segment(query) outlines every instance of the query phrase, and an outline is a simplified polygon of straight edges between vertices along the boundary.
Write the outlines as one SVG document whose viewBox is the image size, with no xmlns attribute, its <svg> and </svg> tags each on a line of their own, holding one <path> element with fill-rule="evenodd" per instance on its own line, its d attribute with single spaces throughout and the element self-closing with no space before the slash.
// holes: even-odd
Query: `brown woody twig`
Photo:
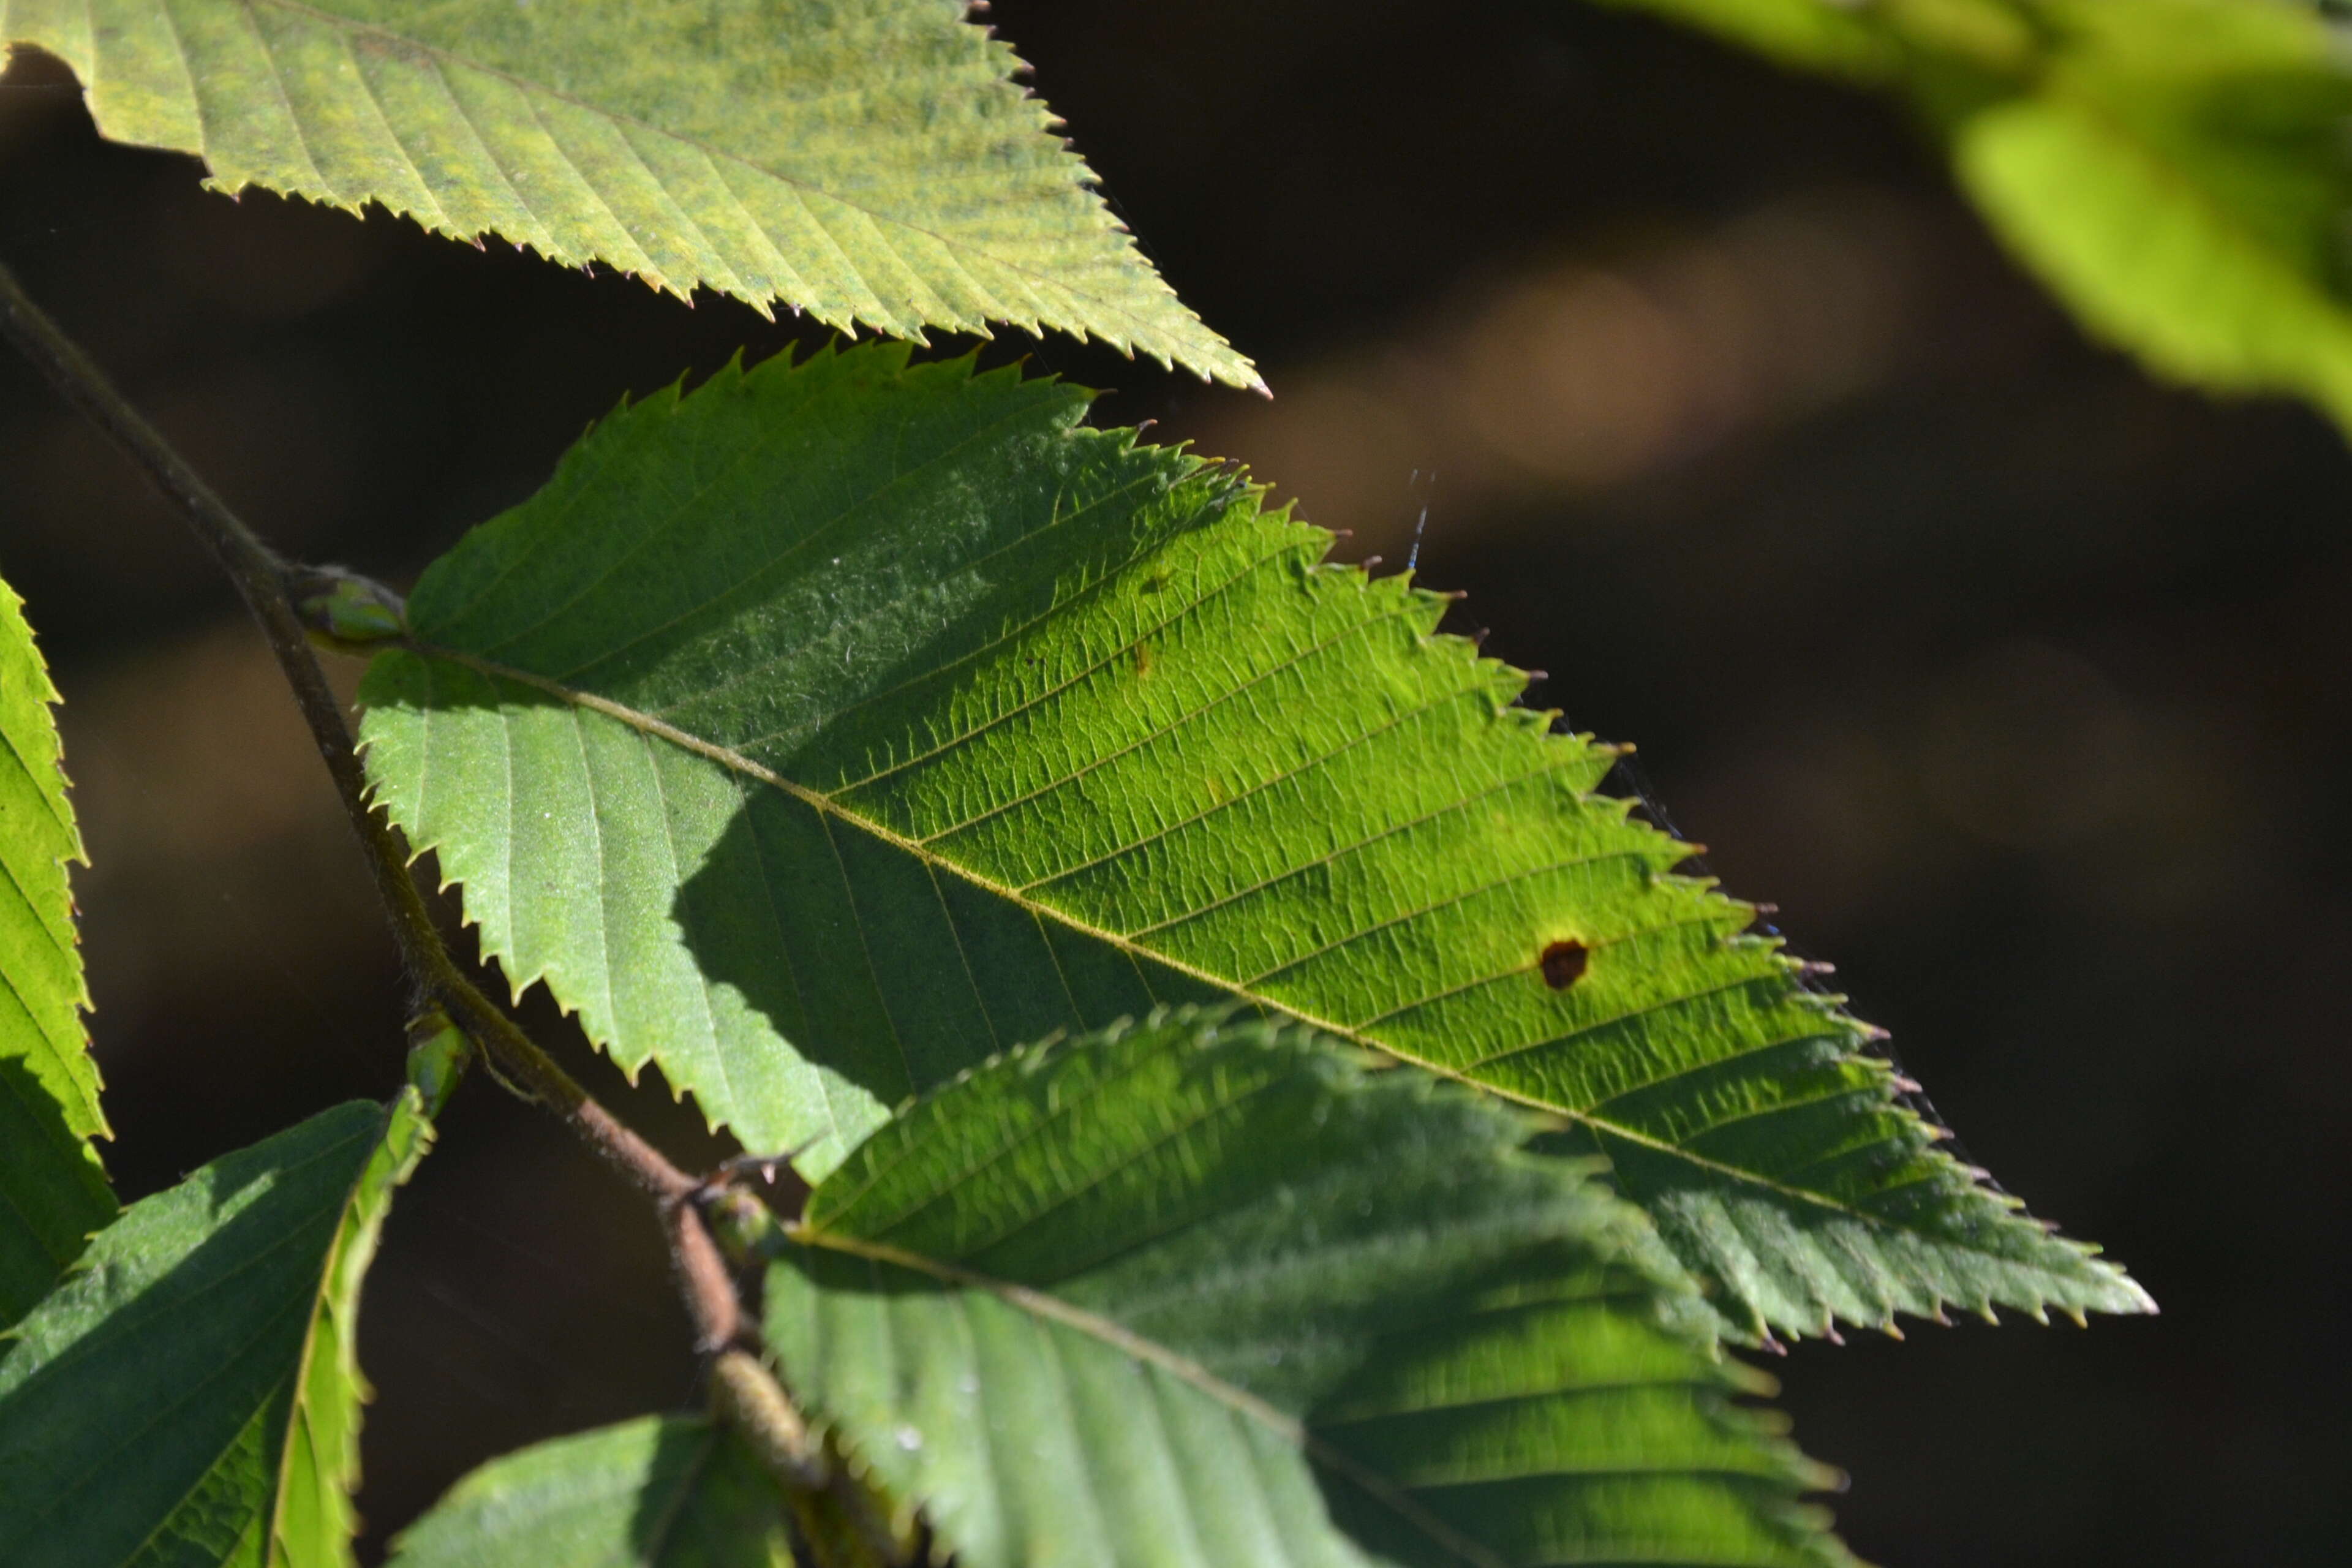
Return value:
<svg viewBox="0 0 2352 1568">
<path fill-rule="evenodd" d="M 696 1202 L 704 1184 L 682 1171 L 599 1103 L 471 982 L 450 953 L 408 870 L 408 861 L 388 821 L 373 806 L 343 713 L 319 664 L 289 588 L 290 567 L 240 520 L 118 390 L 97 364 L 26 296 L 12 272 L 0 266 L 0 331 L 72 406 L 88 417 L 148 475 L 235 585 L 281 668 L 355 832 L 406 969 L 424 996 L 440 1005 L 492 1064 L 563 1122 L 605 1163 L 656 1201 L 662 1214 L 677 1281 L 703 1354 L 712 1357 L 715 1401 L 786 1486 L 804 1489 L 824 1484 L 824 1468 L 797 1414 L 764 1364 L 740 1346 L 741 1310 L 732 1279 Z"/>
</svg>

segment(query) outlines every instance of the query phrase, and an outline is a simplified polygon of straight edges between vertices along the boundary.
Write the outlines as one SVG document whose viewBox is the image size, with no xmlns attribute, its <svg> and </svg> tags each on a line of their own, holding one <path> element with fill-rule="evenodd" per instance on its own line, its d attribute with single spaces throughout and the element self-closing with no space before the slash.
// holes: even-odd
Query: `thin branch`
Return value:
<svg viewBox="0 0 2352 1568">
<path fill-rule="evenodd" d="M 93 422 L 142 468 L 186 521 L 199 542 L 233 582 L 277 659 L 360 841 L 403 959 L 418 987 L 444 1006 L 496 1062 L 573 1129 L 606 1163 L 657 1199 L 676 1201 L 698 1184 L 611 1115 L 469 981 L 446 950 L 389 825 L 368 802 L 366 782 L 338 701 L 320 667 L 287 585 L 288 566 L 219 498 L 115 387 L 93 361 L 26 297 L 12 273 L 0 267 L 0 330 L 67 400 Z"/>
<path fill-rule="evenodd" d="M 800 1489 L 812 1492 L 824 1489 L 831 1478 L 819 1446 L 797 1411 L 783 1400 L 775 1382 L 754 1354 L 739 1347 L 721 1352 L 714 1360 L 712 1369 L 713 1403 L 752 1446 L 772 1471 L 795 1477 Z"/>
<path fill-rule="evenodd" d="M 874 1496 L 833 1455 L 783 1397 L 774 1379 L 754 1354 L 734 1348 L 717 1356 L 711 1371 L 713 1403 L 720 1416 L 744 1437 L 772 1474 L 799 1479 L 787 1487 L 787 1497 L 801 1535 L 818 1563 L 836 1568 L 901 1568 L 915 1559 L 911 1542 L 897 1540 Z"/>
<path fill-rule="evenodd" d="M 718 1357 L 735 1345 L 743 1334 L 743 1318 L 731 1271 L 704 1215 L 698 1192 L 664 1205 L 673 1268 L 677 1276 L 681 1297 L 688 1306 L 699 1353 Z"/>
<path fill-rule="evenodd" d="M 738 1348 L 741 1305 L 698 1200 L 705 1188 L 614 1116 L 473 984 L 451 955 L 408 870 L 408 862 L 388 820 L 368 802 L 365 778 L 338 702 L 319 664 L 291 593 L 293 569 L 237 518 L 79 348 L 26 296 L 12 272 L 0 265 L 0 331 L 69 403 L 100 427 L 161 489 L 237 589 L 281 668 L 358 837 L 405 967 L 424 995 L 439 1004 L 496 1068 L 565 1123 L 597 1156 L 656 1202 L 663 1215 L 679 1287 L 704 1354 L 711 1357 L 722 1410 L 746 1425 L 748 1434 L 786 1486 L 806 1488 L 824 1475 L 796 1414 L 764 1365 Z"/>
</svg>

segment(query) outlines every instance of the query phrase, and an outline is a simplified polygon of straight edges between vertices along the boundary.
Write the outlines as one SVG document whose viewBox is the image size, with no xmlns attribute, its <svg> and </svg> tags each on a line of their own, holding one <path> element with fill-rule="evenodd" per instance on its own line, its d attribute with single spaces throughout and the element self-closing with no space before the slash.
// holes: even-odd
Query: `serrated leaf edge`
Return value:
<svg viewBox="0 0 2352 1568">
<path fill-rule="evenodd" d="M 927 238 L 952 257 L 966 252 L 1025 281 L 1029 289 L 1084 300 L 1097 320 L 1055 325 L 1082 341 L 1092 337 L 1133 360 L 1138 351 L 1170 371 L 1181 363 L 1202 379 L 1271 395 L 1256 367 L 1185 304 L 1133 240 L 1131 231 L 1100 203 L 1100 177 L 1065 142 L 1055 153 L 1071 187 L 1097 194 L 1096 218 L 1102 230 L 1126 237 L 1124 262 L 1161 289 L 1180 319 L 1196 328 L 1211 347 L 1188 355 L 1169 346 L 1170 334 L 1150 320 L 1060 278 L 1007 259 L 976 244 L 955 242 L 930 228 L 877 212 L 842 194 L 772 170 L 694 137 L 593 104 L 557 88 L 474 59 L 454 48 L 422 42 L 384 26 L 319 11 L 296 0 L 244 0 L 320 22 L 501 81 L 520 91 L 564 103 L 616 126 L 625 125 L 778 183 L 804 198 L 811 194 L 851 210 L 878 232 L 885 224 Z M 915 300 L 895 312 L 877 295 L 861 269 L 851 264 L 863 298 L 843 308 L 793 303 L 779 293 L 757 296 L 701 278 L 683 288 L 639 253 L 648 266 L 636 268 L 526 238 L 511 242 L 557 266 L 592 268 L 597 259 L 690 305 L 695 288 L 741 300 L 771 321 L 776 301 L 845 332 L 858 327 L 925 344 L 927 328 L 992 338 L 988 318 L 964 315 L 930 290 L 930 306 Z M 491 226 L 467 228 L 380 194 L 350 199 L 331 189 L 313 164 L 321 189 L 263 184 L 259 187 L 357 217 L 371 205 L 439 236 L 479 247 L 486 237 L 509 237 Z M 1029 66 L 988 26 L 968 14 L 957 25 L 975 26 L 999 61 L 998 80 L 1035 109 L 1033 134 L 1050 137 L 1060 122 L 1034 91 L 1013 79 Z M 194 156 L 205 164 L 205 187 L 234 199 L 255 180 L 229 183 L 215 174 L 208 148 L 129 142 L 100 125 L 100 134 L 127 145 L 153 145 Z M 1034 309 L 1024 311 L 980 285 L 1005 312 L 994 319 L 1042 340 L 1048 327 Z M 0 70 L 19 48 L 39 48 L 64 61 L 65 58 L 38 40 L 0 38 Z M 403 148 L 412 175 L 431 194 L 413 154 Z M 192 68 L 174 33 L 184 75 Z M 91 85 L 74 70 L 88 104 Z M 1104 331 L 1106 320 L 1126 324 L 1118 331 Z"/>
<path fill-rule="evenodd" d="M 421 642 L 410 642 L 411 650 L 526 687 L 616 721 L 778 790 L 919 860 L 936 874 L 944 873 L 1132 957 L 1141 957 L 1272 1013 L 1297 1019 L 1319 1032 L 1508 1102 L 1535 1114 L 1567 1121 L 1681 1161 L 1747 1188 L 1764 1190 L 1882 1230 L 1904 1234 L 1904 1227 L 1836 1199 L 1715 1161 L 1588 1111 L 1564 1110 L 1367 1036 L 1360 1029 L 1309 1014 L 1071 915 L 929 851 L 924 845 L 729 748 L 696 737 L 639 710 L 493 661 Z M 2096 1244 L 2056 1237 L 2125 1289 L 2146 1312 L 2157 1308 L 2143 1288 L 2099 1255 Z M 1400 579 L 1375 580 L 1360 565 L 1326 563 L 1312 569 L 1339 574 L 1364 592 L 1378 592 Z M 1980 1173 L 1964 1172 L 1970 1185 L 2011 1211 L 2023 1212 L 2022 1201 L 1989 1184 Z M 1867 1031 L 1838 1008 L 1839 999 L 1804 992 L 1811 1004 L 1866 1039 Z M 1935 1134 L 1945 1131 L 1890 1095 L 1887 1108 Z M 1682 879 L 1700 883 L 1707 896 L 1752 913 L 1752 908 L 1719 892 L 1709 879 Z M 1429 591 L 1407 588 L 1426 608 L 1440 609 L 1450 600 Z M 1864 1058 L 1882 1064 L 1881 1085 L 1891 1089 L 1892 1069 L 1874 1056 Z M 1526 679 L 1499 660 L 1480 661 Z M 1328 539 L 1330 535 L 1303 523 L 1294 525 Z M 1751 1331 L 1769 1340 L 1770 1331 L 1759 1323 Z M 2014 1308 L 2046 1321 L 2046 1312 Z M 1941 1303 L 1958 1306 L 1957 1300 L 1936 1293 Z M 415 846 L 415 859 L 433 847 Z M 1800 962 L 1781 959 L 1793 973 Z M 1833 1332 L 1833 1319 L 1818 1331 Z M 1727 940 L 1772 940 L 1743 935 Z"/>
<path fill-rule="evenodd" d="M 1152 1365 L 1272 1433 L 1320 1468 L 1341 1477 L 1472 1568 L 1511 1568 L 1507 1559 L 1446 1525 L 1384 1476 L 1323 1442 L 1304 1423 L 1208 1371 L 1199 1363 L 1111 1320 L 1036 1289 L 890 1245 L 843 1235 L 804 1220 L 786 1225 L 781 1234 L 790 1243 L 907 1269 L 950 1286 L 985 1292 L 1024 1312 L 1073 1330 L 1128 1356 Z M 1240 1003 L 1211 1006 L 1159 1007 L 1143 1021 L 1124 1020 L 1082 1037 L 1057 1035 L 994 1054 L 905 1100 L 899 1110 L 933 1099 L 991 1071 L 1016 1065 L 1032 1071 L 1056 1058 L 1140 1030 L 1194 1023 L 1204 1026 L 1195 1043 L 1204 1047 L 1218 1038 L 1221 1025 L 1247 1007 Z M 1713 1416 L 1746 1433 L 1771 1452 L 1790 1483 L 1806 1491 L 1843 1489 L 1844 1472 L 1805 1457 L 1786 1442 L 1787 1418 L 1781 1413 L 1733 1404 L 1727 1397 Z M 1353 1079 L 1395 1068 L 1396 1055 L 1345 1040 L 1276 1008 L 1265 1026 L 1264 1046 L 1310 1045 Z M 1671 1314 L 1658 1310 L 1656 1321 L 1703 1357 L 1722 1394 L 1769 1397 L 1779 1387 L 1769 1374 L 1722 1355 L 1719 1343 L 1678 1329 Z M 1612 1260 L 1651 1282 L 1659 1296 L 1695 1292 L 1689 1275 L 1657 1252 L 1632 1246 Z M 870 1483 L 877 1473 L 861 1443 L 840 1426 L 812 1411 L 812 1426 Z M 1536 1154 L 1516 1145 L 1501 1154 L 1507 1161 L 1538 1163 L 1570 1181 L 1586 1178 L 1606 1166 L 1606 1160 Z M 1559 1120 L 1548 1107 L 1535 1111 L 1507 1100 L 1501 1108 L 1524 1135 L 1533 1135 Z M 1828 1514 L 1821 1506 L 1791 1499 L 1782 1510 L 1791 1526 L 1828 1531 Z M 1482 1086 L 1431 1074 L 1431 1087 L 1438 1092 L 1469 1094 L 1488 1104 Z M 1648 1235 L 1650 1223 L 1638 1208 L 1612 1196 L 1606 1201 Z M 910 1499 L 898 1504 L 909 1520 L 921 1507 Z"/>
</svg>

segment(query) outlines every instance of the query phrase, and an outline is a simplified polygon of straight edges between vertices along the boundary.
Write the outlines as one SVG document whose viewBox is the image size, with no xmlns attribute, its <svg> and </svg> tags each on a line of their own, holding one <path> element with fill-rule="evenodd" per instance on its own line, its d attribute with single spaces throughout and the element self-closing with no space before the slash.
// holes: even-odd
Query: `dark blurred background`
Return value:
<svg viewBox="0 0 2352 1568">
<path fill-rule="evenodd" d="M 1979 1160 L 2042 1213 L 2108 1245 L 2164 1303 L 2157 1321 L 1937 1329 L 1798 1348 L 1778 1370 L 1804 1445 L 1853 1477 L 1840 1516 L 1853 1546 L 1884 1564 L 2341 1563 L 2352 1536 L 2352 1357 L 2343 1336 L 2352 1179 L 2347 799 L 2352 778 L 2352 468 L 2341 437 L 2303 409 L 2162 390 L 2082 337 L 2001 256 L 1896 112 L 1643 21 L 1557 0 L 1129 4 L 999 0 L 994 17 L 1178 290 L 1265 370 L 1273 403 L 1055 340 L 987 347 L 1115 392 L 1101 412 L 1249 462 L 1360 555 L 1405 561 L 1422 512 L 1421 579 L 1470 594 L 1453 624 L 1551 678 L 1534 694 L 1581 728 L 1639 742 L 1646 784 L 1733 892 L 1770 901 L 1800 950 L 1827 960 Z M 467 526 L 525 495 L 614 399 L 811 337 L 705 295 L 690 310 L 622 277 L 560 271 L 494 241 L 480 254 L 388 218 L 202 193 L 191 162 L 100 144 L 62 73 L 30 58 L 0 84 L 0 252 L 247 517 L 286 551 L 404 582 Z M 24 370 L 0 362 L 0 568 L 26 596 L 63 689 L 68 762 L 94 865 L 78 880 L 120 1183 L 135 1196 L 303 1114 L 396 1081 L 402 999 L 392 953 L 331 794 L 257 641 L 169 512 Z M 382 1390 L 366 1428 L 368 1553 L 475 1461 L 516 1444 L 694 1398 L 686 1340 L 649 1220 L 547 1122 L 477 1084 L 393 1218 L 367 1302 L 362 1358 Z M 632 1097 L 540 1000 L 532 1024 L 683 1160 L 714 1148 L 651 1078 Z"/>
</svg>

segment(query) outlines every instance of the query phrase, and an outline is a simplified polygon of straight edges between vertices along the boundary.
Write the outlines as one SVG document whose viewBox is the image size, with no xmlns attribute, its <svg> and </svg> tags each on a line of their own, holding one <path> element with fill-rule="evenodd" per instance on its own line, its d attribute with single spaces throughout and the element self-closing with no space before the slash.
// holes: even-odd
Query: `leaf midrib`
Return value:
<svg viewBox="0 0 2352 1568">
<path fill-rule="evenodd" d="M 280 1442 L 264 1550 L 265 1568 L 273 1568 L 276 1559 L 275 1548 L 284 1535 L 288 1475 L 297 1440 L 310 1408 L 310 1363 L 322 1321 L 330 1315 L 339 1267 L 353 1237 L 352 1222 L 373 1169 L 375 1155 L 386 1143 L 399 1103 L 396 1099 L 385 1110 L 368 1158 L 362 1162 L 338 1205 L 335 1232 L 322 1262 L 319 1281 L 311 1296 L 304 1332 L 292 1368 L 293 1385 L 286 1426 Z M 386 1191 L 398 1183 L 387 1180 Z"/>
<path fill-rule="evenodd" d="M 1264 1428 L 1326 1468 L 1349 1479 L 1446 1551 L 1475 1568 L 1507 1568 L 1505 1561 L 1475 1542 L 1459 1534 L 1415 1502 L 1403 1488 L 1317 1438 L 1299 1422 L 1254 1394 L 1216 1376 L 1197 1362 L 1108 1319 L 1045 1292 L 887 1244 L 815 1228 L 800 1222 L 786 1228 L 786 1236 L 796 1244 L 904 1268 L 956 1288 L 982 1291 L 1024 1312 L 1082 1333 L 1125 1355 L 1150 1364 Z"/>
<path fill-rule="evenodd" d="M 510 681 L 599 713 L 762 783 L 917 859 L 1043 919 L 1108 945 L 1135 960 L 1145 960 L 1265 1009 L 1297 1019 L 1323 1032 L 1548 1116 L 1569 1120 L 1734 1182 L 1770 1192 L 1878 1229 L 1904 1234 L 1906 1228 L 1832 1197 L 1693 1153 L 1681 1146 L 1580 1110 L 1567 1108 L 1465 1072 L 1364 1033 L 1360 1028 L 1320 1016 L 1086 921 L 934 852 L 923 844 L 724 745 L 698 737 L 623 703 L 477 656 L 413 640 L 403 645 L 417 655 L 453 662 L 496 680 Z"/>
</svg>

